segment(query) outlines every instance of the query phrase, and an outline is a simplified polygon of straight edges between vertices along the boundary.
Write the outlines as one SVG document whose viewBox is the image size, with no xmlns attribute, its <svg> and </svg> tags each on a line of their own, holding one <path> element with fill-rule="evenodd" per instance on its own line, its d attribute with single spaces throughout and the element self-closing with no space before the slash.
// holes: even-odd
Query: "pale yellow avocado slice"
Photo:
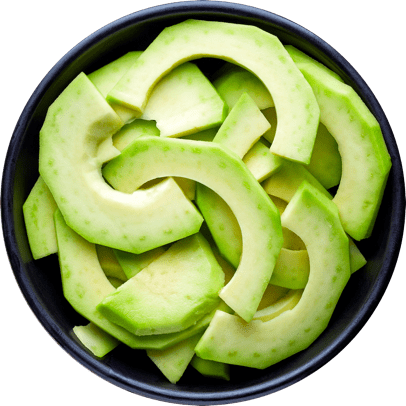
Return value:
<svg viewBox="0 0 406 406">
<path fill-rule="evenodd" d="M 176 384 L 184 373 L 187 367 L 195 354 L 194 348 L 201 337 L 201 333 L 197 335 L 189 338 L 171 347 L 164 350 L 147 350 L 147 355 L 154 363 L 171 383 Z"/>
<path fill-rule="evenodd" d="M 53 216 L 57 206 L 55 201 L 49 189 L 40 176 L 31 191 L 23 206 L 23 214 L 30 248 L 34 259 L 39 259 L 57 252 L 57 244 Z"/>
<path fill-rule="evenodd" d="M 344 228 L 348 234 L 356 240 L 360 240 L 370 236 L 381 201 L 391 165 L 391 160 L 378 122 L 355 91 L 332 74 L 330 70 L 292 46 L 287 46 L 288 51 L 303 74 L 312 87 L 321 111 L 320 120 L 337 142 L 342 161 L 342 175 L 339 187 L 333 201 L 337 205 Z"/>
<path fill-rule="evenodd" d="M 218 293 L 224 285 L 224 274 L 220 266 L 217 262 L 207 242 L 201 234 L 198 233 L 175 243 L 164 253 L 111 294 L 105 297 L 98 308 L 109 320 L 125 328 L 136 335 L 166 334 L 181 331 L 196 323 L 203 315 L 213 310 L 219 303 Z"/>
<path fill-rule="evenodd" d="M 275 104 L 279 119 L 275 139 L 271 148 L 272 153 L 307 164 L 310 160 L 319 120 L 319 109 L 311 89 L 293 62 L 277 37 L 253 26 L 211 21 L 188 20 L 173 26 L 165 28 L 136 61 L 130 69 L 109 93 L 107 97 L 109 101 L 113 101 L 138 111 L 139 117 L 143 113 L 153 88 L 162 77 L 177 66 L 187 61 L 204 57 L 216 57 L 240 65 L 255 74 L 263 83 L 271 94 Z"/>
<path fill-rule="evenodd" d="M 116 257 L 112 248 L 99 245 L 96 245 L 96 249 L 100 265 L 107 277 L 110 277 L 118 279 L 122 281 L 126 281 L 128 279 Z"/>
<path fill-rule="evenodd" d="M 293 308 L 268 321 L 254 320 L 247 324 L 241 318 L 218 311 L 195 349 L 197 355 L 204 359 L 262 369 L 274 364 L 310 346 L 314 341 L 326 328 L 341 294 L 350 276 L 349 249 L 348 239 L 342 227 L 337 208 L 332 201 L 305 181 L 288 205 L 282 216 L 283 223 L 302 238 L 308 250 L 311 266 L 309 281 L 298 304 Z"/>
<path fill-rule="evenodd" d="M 102 164 L 117 155 L 119 151 L 112 146 L 112 136 L 122 125 L 120 119 L 86 76 L 82 73 L 76 77 L 51 105 L 40 133 L 39 171 L 51 192 L 68 225 L 90 242 L 130 252 L 141 253 L 196 233 L 199 229 L 203 220 L 195 207 L 185 196 L 174 180 L 168 179 L 148 189 L 136 191 L 133 195 L 113 190 L 104 180 L 101 173 Z"/>
<path fill-rule="evenodd" d="M 93 323 L 90 322 L 89 324 L 82 326 L 76 326 L 73 328 L 73 332 L 84 346 L 96 356 L 100 358 L 103 357 L 110 352 L 120 344 L 120 341 L 110 335 Z"/>
<path fill-rule="evenodd" d="M 273 268 L 282 246 L 282 232 L 279 213 L 269 197 L 238 156 L 219 144 L 215 143 L 157 137 L 140 137 L 124 150 L 120 156 L 111 161 L 104 167 L 103 174 L 111 185 L 132 192 L 148 180 L 165 176 L 179 176 L 191 178 L 211 188 L 224 199 L 234 213 L 241 227 L 243 246 L 241 260 L 233 278 L 221 291 L 220 296 L 228 305 L 247 321 L 251 319 L 255 312 L 272 274 Z"/>
</svg>

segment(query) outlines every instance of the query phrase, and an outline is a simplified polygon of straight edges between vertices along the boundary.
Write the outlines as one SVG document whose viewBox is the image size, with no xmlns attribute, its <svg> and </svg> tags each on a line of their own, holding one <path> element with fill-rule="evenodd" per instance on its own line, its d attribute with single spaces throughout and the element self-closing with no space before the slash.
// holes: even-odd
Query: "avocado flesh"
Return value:
<svg viewBox="0 0 406 406">
<path fill-rule="evenodd" d="M 333 201 L 337 205 L 344 228 L 348 234 L 356 240 L 360 240 L 370 236 L 376 217 L 391 166 L 391 162 L 379 124 L 362 100 L 352 88 L 336 78 L 326 67 L 291 46 L 286 46 L 288 51 L 312 88 L 319 104 L 321 112 L 320 120 L 326 127 L 337 142 L 342 161 L 342 175 L 339 187 Z"/>
<path fill-rule="evenodd" d="M 305 181 L 288 205 L 282 216 L 282 224 L 300 236 L 306 245 L 311 265 L 309 280 L 298 304 L 291 310 L 284 312 L 275 318 L 265 322 L 258 320 L 254 320 L 247 324 L 238 317 L 217 311 L 209 327 L 195 348 L 197 355 L 204 359 L 262 369 L 270 366 L 308 347 L 325 330 L 341 294 L 350 276 L 349 249 L 348 239 L 342 227 L 337 208 L 333 202 Z"/>
<path fill-rule="evenodd" d="M 31 191 L 23 206 L 23 214 L 30 248 L 34 259 L 39 259 L 57 252 L 57 244 L 53 216 L 57 206 L 55 201 L 49 189 L 41 177 L 39 177 Z"/>
<path fill-rule="evenodd" d="M 103 357 L 119 345 L 120 341 L 110 335 L 93 323 L 88 324 L 83 326 L 76 326 L 73 328 L 73 332 L 84 346 L 96 356 L 100 358 Z"/>
<path fill-rule="evenodd" d="M 74 79 L 49 108 L 45 121 L 40 133 L 40 150 L 39 165 L 40 173 L 51 192 L 68 225 L 84 238 L 93 243 L 136 253 L 144 252 L 195 233 L 199 230 L 203 219 L 194 206 L 185 196 L 174 180 L 168 179 L 151 188 L 128 194 L 113 190 L 104 180 L 101 173 L 101 167 L 104 162 L 119 154 L 118 150 L 112 146 L 112 134 L 122 127 L 122 122 L 87 77 L 83 73 Z"/>
<path fill-rule="evenodd" d="M 242 232 L 243 248 L 240 264 L 232 280 L 222 289 L 220 296 L 228 305 L 247 321 L 251 319 L 255 312 L 272 274 L 273 268 L 282 245 L 282 232 L 279 213 L 272 201 L 241 160 L 229 150 L 216 143 L 157 137 L 141 137 L 136 140 L 122 152 L 120 156 L 111 161 L 104 167 L 103 174 L 111 185 L 131 193 L 148 180 L 165 176 L 175 176 L 188 177 L 206 185 L 220 195 L 228 204 L 238 220 Z M 136 164 L 137 171 L 132 170 Z"/>
<path fill-rule="evenodd" d="M 282 164 L 283 159 L 276 155 L 272 154 L 267 146 L 262 142 L 258 140 L 252 147 L 243 157 L 243 161 L 254 176 L 260 183 L 273 174 L 278 171 Z"/>
<path fill-rule="evenodd" d="M 131 51 L 119 58 L 107 64 L 88 75 L 89 80 L 94 84 L 103 96 L 105 98 L 109 92 L 134 63 L 142 53 L 142 51 Z M 135 111 L 119 104 L 113 102 L 109 103 L 124 123 L 131 122 L 137 115 Z"/>
<path fill-rule="evenodd" d="M 167 251 L 152 262 L 148 266 L 125 283 L 113 293 L 104 298 L 98 308 L 109 320 L 125 328 L 134 334 L 139 335 L 166 334 L 181 331 L 196 323 L 202 316 L 215 308 L 219 302 L 218 293 L 224 285 L 224 274 L 220 266 L 217 262 L 207 242 L 202 235 L 199 233 L 174 243 Z"/>
<path fill-rule="evenodd" d="M 191 63 L 184 63 L 174 69 L 161 79 L 153 89 L 143 113 L 142 118 L 146 120 L 155 120 L 161 136 L 166 137 L 180 137 L 214 127 L 220 125 L 224 120 L 229 109 L 208 80 L 196 65 Z"/>
<path fill-rule="evenodd" d="M 294 290 L 292 289 L 286 294 L 278 300 L 266 307 L 256 312 L 256 313 L 253 319 L 256 320 L 268 321 L 275 318 L 284 312 L 288 310 L 292 310 L 297 304 L 302 296 L 303 290 Z"/>
<path fill-rule="evenodd" d="M 255 103 L 247 93 L 243 94 L 231 110 L 221 126 L 213 140 L 213 142 L 219 143 L 233 151 L 242 159 L 250 149 L 260 138 L 262 134 L 270 128 L 270 125 Z"/>
<path fill-rule="evenodd" d="M 260 110 L 263 110 L 274 106 L 274 103 L 268 90 L 258 78 L 250 72 L 243 68 L 234 64 L 226 63 L 217 73 L 215 78 L 213 84 L 217 91 L 231 110 L 243 93 L 248 93 Z"/>
<path fill-rule="evenodd" d="M 263 83 L 272 96 L 279 116 L 279 123 L 271 150 L 275 154 L 307 164 L 310 160 L 319 120 L 319 110 L 311 89 L 300 73 L 277 37 L 253 26 L 209 21 L 188 20 L 164 29 L 110 92 L 106 99 L 134 109 L 141 116 L 147 104 L 149 95 L 157 82 L 167 73 L 179 65 L 187 61 L 204 57 L 216 57 L 240 65 L 255 74 Z"/>
<path fill-rule="evenodd" d="M 342 168 L 341 157 L 339 152 L 337 143 L 333 137 L 322 123 L 319 123 L 311 159 L 309 163 L 304 167 L 327 189 L 336 186 L 340 183 Z M 277 126 L 277 120 L 275 108 L 269 108 L 261 111 L 270 123 L 272 128 L 263 134 L 263 137 L 272 144 Z"/>
<path fill-rule="evenodd" d="M 147 350 L 147 355 L 154 363 L 171 383 L 176 384 L 182 376 L 193 357 L 195 353 L 194 349 L 202 334 L 198 334 L 183 341 L 169 348 L 162 350 Z"/>
<path fill-rule="evenodd" d="M 107 277 L 115 278 L 125 282 L 128 279 L 116 257 L 113 250 L 109 247 L 102 246 L 100 245 L 96 245 L 96 250 L 100 264 L 100 265 L 104 272 Z"/>
<path fill-rule="evenodd" d="M 114 254 L 128 280 L 134 276 L 149 265 L 149 264 L 155 260 L 165 252 L 165 249 L 162 247 L 158 247 L 154 249 L 140 254 L 135 254 L 122 251 L 118 250 L 113 250 Z"/>
<path fill-rule="evenodd" d="M 205 360 L 195 355 L 194 356 L 189 364 L 194 368 L 201 374 L 204 376 L 212 378 L 223 379 L 229 381 L 230 379 L 230 366 L 227 364 L 215 362 L 216 361 Z"/>
<path fill-rule="evenodd" d="M 208 314 L 203 316 L 196 324 L 178 333 L 147 336 L 136 336 L 119 326 L 112 323 L 99 312 L 96 307 L 107 295 L 114 292 L 115 288 L 111 285 L 100 266 L 97 255 L 95 245 L 85 240 L 67 226 L 60 211 L 56 209 L 55 216 L 55 222 L 59 252 L 58 253 L 62 279 L 63 295 L 76 311 L 88 320 L 109 334 L 130 347 L 136 349 L 163 349 L 171 346 L 206 329 L 214 315 L 216 309 L 226 312 L 232 311 L 222 300 L 217 308 Z"/>
</svg>

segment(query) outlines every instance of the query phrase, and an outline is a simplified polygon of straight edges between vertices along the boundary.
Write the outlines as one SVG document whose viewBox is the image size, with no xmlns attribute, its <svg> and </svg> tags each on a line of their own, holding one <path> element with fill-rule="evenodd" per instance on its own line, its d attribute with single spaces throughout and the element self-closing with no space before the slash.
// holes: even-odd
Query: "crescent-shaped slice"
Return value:
<svg viewBox="0 0 406 406">
<path fill-rule="evenodd" d="M 342 177 L 336 194 L 333 200 L 338 207 L 342 223 L 346 232 L 357 241 L 370 236 L 376 217 L 391 166 L 391 160 L 384 141 L 379 123 L 355 91 L 327 68 L 295 48 L 288 45 L 287 50 L 311 86 L 317 99 L 321 113 L 320 120 L 337 142 L 342 161 Z"/>
<path fill-rule="evenodd" d="M 151 92 L 157 82 L 166 74 L 177 66 L 187 61 L 204 57 L 216 57 L 244 67 L 257 76 L 264 84 L 272 96 L 278 116 L 278 126 L 271 151 L 292 160 L 309 164 L 319 120 L 319 110 L 311 89 L 277 37 L 254 26 L 211 21 L 188 20 L 181 23 L 164 29 L 110 92 L 107 97 L 109 101 L 115 102 L 138 111 L 140 116 L 143 112 Z"/>
<path fill-rule="evenodd" d="M 104 168 L 103 173 L 107 181 L 114 187 L 125 192 L 132 192 L 149 180 L 169 176 L 178 176 L 192 179 L 212 189 L 224 199 L 235 215 L 241 227 L 243 246 L 241 260 L 235 274 L 229 283 L 220 291 L 220 297 L 246 321 L 251 321 L 269 281 L 283 242 L 282 231 L 279 212 L 274 204 L 243 162 L 231 151 L 219 144 L 215 143 L 158 137 L 140 137 L 124 150 L 121 155 L 109 162 Z"/>
<path fill-rule="evenodd" d="M 123 125 L 118 116 L 85 74 L 81 73 L 71 82 L 50 107 L 40 133 L 39 172 L 52 194 L 68 225 L 84 238 L 93 243 L 135 253 L 141 253 L 196 233 L 200 228 L 203 219 L 195 207 L 184 195 L 182 191 L 173 179 L 168 179 L 151 188 L 127 194 L 114 190 L 104 181 L 101 171 L 102 164 L 117 155 L 119 151 L 112 145 L 112 135 Z"/>
<path fill-rule="evenodd" d="M 305 244 L 309 255 L 311 267 L 309 279 L 298 304 L 293 308 L 268 321 L 254 320 L 246 324 L 241 318 L 218 311 L 195 349 L 199 357 L 215 361 L 262 369 L 274 364 L 308 347 L 325 330 L 340 296 L 350 276 L 349 247 L 348 239 L 342 227 L 337 208 L 332 201 L 305 181 L 288 205 L 282 216 L 282 224 L 300 236 Z"/>
</svg>

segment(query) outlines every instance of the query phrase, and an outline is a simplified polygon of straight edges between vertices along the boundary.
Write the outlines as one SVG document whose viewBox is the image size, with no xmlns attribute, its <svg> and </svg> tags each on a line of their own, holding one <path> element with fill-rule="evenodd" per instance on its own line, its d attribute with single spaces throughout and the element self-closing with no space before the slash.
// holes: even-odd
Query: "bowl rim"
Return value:
<svg viewBox="0 0 406 406">
<path fill-rule="evenodd" d="M 333 48 L 312 32 L 292 21 L 268 11 L 242 4 L 212 1 L 188 1 L 160 5 L 135 12 L 109 23 L 84 39 L 64 55 L 47 74 L 34 91 L 27 103 L 18 121 L 9 144 L 4 166 L 1 189 L 1 211 L 3 235 L 9 260 L 18 284 L 29 306 L 48 333 L 75 359 L 90 370 L 106 380 L 128 391 L 157 400 L 182 404 L 223 404 L 243 401 L 263 396 L 282 389 L 295 383 L 314 372 L 333 358 L 355 337 L 371 316 L 385 292 L 394 270 L 401 246 L 405 216 L 405 187 L 401 160 L 394 136 L 387 119 L 380 105 L 370 89 L 353 67 Z M 357 316 L 335 340 L 313 359 L 302 367 L 271 381 L 264 382 L 240 389 L 217 392 L 195 392 L 164 388 L 138 382 L 119 375 L 84 351 L 70 338 L 65 335 L 57 324 L 43 308 L 22 271 L 24 265 L 17 245 L 13 212 L 13 196 L 17 157 L 20 153 L 22 136 L 36 107 L 54 80 L 63 70 L 81 54 L 104 38 L 108 34 L 156 17 L 172 16 L 178 13 L 187 13 L 194 14 L 211 12 L 266 21 L 299 36 L 317 48 L 331 60 L 357 84 L 358 90 L 365 97 L 364 101 L 373 112 L 380 124 L 392 159 L 392 169 L 394 176 L 394 191 L 397 197 L 393 202 L 395 211 L 398 215 L 397 226 L 391 236 L 388 247 L 389 254 L 375 282 L 374 287 L 364 306 Z"/>
</svg>

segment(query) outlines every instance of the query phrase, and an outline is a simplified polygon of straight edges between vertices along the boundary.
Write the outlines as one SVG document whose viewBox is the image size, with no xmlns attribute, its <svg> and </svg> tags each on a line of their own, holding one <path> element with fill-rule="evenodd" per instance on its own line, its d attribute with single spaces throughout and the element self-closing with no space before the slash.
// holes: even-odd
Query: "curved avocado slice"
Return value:
<svg viewBox="0 0 406 406">
<path fill-rule="evenodd" d="M 336 77 L 330 70 L 292 46 L 286 46 L 288 51 L 312 88 L 319 104 L 321 112 L 320 120 L 326 127 L 337 142 L 342 161 L 342 175 L 339 187 L 333 201 L 337 205 L 344 228 L 348 234 L 356 240 L 360 240 L 370 236 L 375 221 L 391 166 L 391 160 L 378 122 L 355 91 Z"/>
<path fill-rule="evenodd" d="M 148 180 L 165 176 L 178 176 L 190 178 L 204 184 L 220 195 L 228 204 L 238 220 L 241 228 L 243 244 L 242 256 L 237 270 L 231 281 L 221 290 L 220 297 L 246 321 L 250 321 L 255 312 L 272 274 L 273 268 L 283 243 L 279 212 L 269 197 L 244 164 L 234 153 L 216 143 L 157 137 L 140 137 L 123 151 L 121 155 L 111 161 L 104 167 L 103 174 L 112 186 L 131 193 Z"/>
<path fill-rule="evenodd" d="M 229 381 L 230 379 L 230 366 L 227 364 L 215 362 L 216 361 L 205 360 L 195 355 L 192 359 L 190 363 L 191 366 L 204 376 L 212 378 L 223 379 Z"/>
<path fill-rule="evenodd" d="M 209 327 L 195 348 L 197 355 L 210 360 L 262 369 L 274 364 L 308 347 L 325 330 L 340 296 L 350 276 L 349 249 L 348 238 L 342 227 L 337 208 L 333 202 L 312 186 L 304 181 L 282 215 L 282 223 L 300 236 L 306 245 L 309 254 L 311 269 L 308 283 L 298 304 L 291 310 L 284 312 L 275 318 L 266 322 L 254 320 L 247 324 L 238 317 L 217 311 Z"/>
<path fill-rule="evenodd" d="M 39 169 L 42 177 L 49 188 L 68 225 L 84 238 L 93 243 L 136 253 L 140 253 L 196 233 L 199 229 L 203 220 L 195 207 L 186 197 L 173 179 L 168 179 L 151 188 L 138 191 L 131 195 L 113 190 L 104 180 L 101 173 L 102 164 L 120 153 L 112 144 L 112 135 L 123 125 L 119 118 L 85 74 L 81 73 L 74 79 L 49 108 L 46 118 L 40 133 Z"/>
<path fill-rule="evenodd" d="M 319 109 L 311 89 L 277 37 L 253 26 L 210 21 L 188 20 L 181 23 L 164 29 L 143 53 L 129 70 L 109 93 L 107 99 L 134 109 L 141 115 L 144 110 L 153 87 L 162 77 L 181 63 L 194 59 L 205 57 L 216 57 L 240 65 L 255 74 L 264 84 L 272 96 L 279 116 L 275 139 L 271 148 L 272 152 L 292 160 L 308 163 L 310 160 L 319 120 Z"/>
</svg>

